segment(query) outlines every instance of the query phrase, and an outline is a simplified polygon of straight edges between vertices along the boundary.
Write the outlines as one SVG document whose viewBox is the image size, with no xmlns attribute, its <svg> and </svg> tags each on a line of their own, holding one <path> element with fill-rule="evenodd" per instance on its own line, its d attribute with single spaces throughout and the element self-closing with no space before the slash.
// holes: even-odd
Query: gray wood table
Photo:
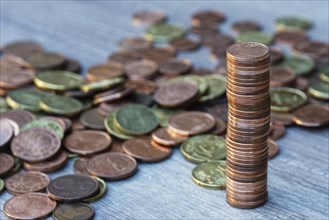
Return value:
<svg viewBox="0 0 329 220">
<path fill-rule="evenodd" d="M 269 162 L 269 201 L 263 207 L 251 210 L 243 210 L 232 208 L 226 203 L 225 190 L 217 191 L 203 189 L 192 182 L 191 177 L 191 172 L 195 165 L 185 161 L 177 148 L 173 156 L 164 162 L 155 164 L 140 164 L 138 173 L 126 181 L 108 182 L 108 192 L 105 198 L 92 204 L 96 212 L 95 219 L 282 219 L 328 219 L 329 213 L 329 185 L 328 162 L 329 136 L 328 129 L 306 129 L 298 127 L 290 127 L 285 137 L 278 141 L 281 148 L 281 154 Z M 284 15 L 302 15 L 310 18 L 316 23 L 310 34 L 312 38 L 329 42 L 328 23 L 328 1 L 226 1 L 222 2 L 214 1 L 87 1 L 80 2 L 72 1 L 34 1 L 30 0 L 16 1 L 1 0 L 1 46 L 12 41 L 31 39 L 40 42 L 50 51 L 62 52 L 81 61 L 85 70 L 93 65 L 106 62 L 108 55 L 117 50 L 117 42 L 124 37 L 142 36 L 143 28 L 134 27 L 131 23 L 131 16 L 135 11 L 145 9 L 166 11 L 170 17 L 169 22 L 182 24 L 188 26 L 190 22 L 190 15 L 194 12 L 201 9 L 215 9 L 223 12 L 229 17 L 221 28 L 222 32 L 229 33 L 232 22 L 243 19 L 256 19 L 263 25 L 266 32 L 273 33 L 275 19 Z M 192 59 L 196 67 L 213 68 L 219 64 L 209 59 L 210 54 L 208 49 L 202 49 L 195 53 L 180 54 L 180 56 Z M 2 211 L 4 202 L 12 196 L 4 192 L 0 197 L 0 219 L 7 219 Z M 51 175 L 52 178 L 64 174 L 73 173 L 71 160 L 66 168 Z"/>
</svg>

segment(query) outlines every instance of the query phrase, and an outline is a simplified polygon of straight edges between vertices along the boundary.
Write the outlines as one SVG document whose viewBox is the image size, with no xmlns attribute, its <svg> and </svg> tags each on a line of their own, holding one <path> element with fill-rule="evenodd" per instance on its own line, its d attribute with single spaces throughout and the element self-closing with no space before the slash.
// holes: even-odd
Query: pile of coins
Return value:
<svg viewBox="0 0 329 220">
<path fill-rule="evenodd" d="M 267 186 L 268 137 L 270 124 L 269 72 L 270 70 L 270 51 L 267 46 L 259 43 L 249 42 L 242 42 L 230 46 L 227 50 L 227 63 L 228 79 L 227 88 L 228 110 L 228 127 L 226 136 L 227 150 L 227 200 L 230 205 L 240 208 L 254 208 L 264 204 L 267 200 L 268 195 Z"/>
<path fill-rule="evenodd" d="M 302 18 L 285 17 L 275 22 L 278 30 L 274 37 L 262 32 L 262 26 L 256 21 L 238 21 L 232 25 L 233 35 L 220 33 L 219 27 L 227 19 L 223 13 L 215 11 L 200 11 L 192 15 L 190 28 L 168 23 L 166 13 L 153 11 L 140 11 L 133 14 L 132 24 L 145 27 L 145 36 L 122 39 L 118 44 L 119 51 L 109 55 L 108 61 L 91 67 L 81 76 L 81 66 L 79 62 L 59 53 L 46 51 L 40 44 L 30 41 L 11 43 L 2 47 L 0 82 L 0 178 L 0 193 L 4 189 L 13 196 L 4 205 L 4 213 L 11 218 L 23 219 L 44 218 L 51 214 L 56 219 L 92 219 L 95 213 L 90 204 L 106 196 L 107 186 L 105 181 L 116 181 L 131 177 L 137 172 L 139 163 L 158 162 L 166 160 L 172 155 L 174 147 L 179 147 L 184 158 L 197 165 L 191 173 L 193 181 L 200 186 L 210 189 L 228 189 L 228 203 L 241 208 L 250 208 L 260 205 L 267 197 L 266 191 L 265 157 L 273 158 L 281 151 L 275 141 L 284 136 L 287 126 L 294 124 L 307 127 L 327 126 L 329 122 L 327 101 L 329 100 L 328 44 L 310 40 L 307 33 L 311 26 L 311 22 Z M 269 45 L 274 43 L 287 45 L 293 49 L 294 56 L 286 56 L 280 48 L 271 46 L 271 58 L 264 54 L 263 59 L 245 61 L 229 55 L 226 65 L 226 49 L 238 41 L 255 41 Z M 191 53 L 201 47 L 209 48 L 211 58 L 219 62 L 218 68 L 195 67 L 191 61 L 183 57 L 185 53 Z M 46 174 L 57 171 L 66 166 L 68 160 L 74 160 L 74 175 L 65 175 L 52 179 Z M 249 147 L 257 151 L 256 158 L 250 159 Z M 271 102 L 265 97 L 269 82 Z M 270 78 L 265 70 L 268 66 L 271 61 Z M 268 116 L 269 102 L 271 106 L 271 125 Z M 244 75 L 253 72 L 255 78 Z M 250 189 L 256 189 L 255 193 L 250 194 Z M 230 102 L 228 107 L 225 91 Z M 267 141 L 268 128 L 271 133 Z M 243 98 L 252 96 L 252 100 Z M 14 207 L 23 207 L 20 211 Z"/>
</svg>

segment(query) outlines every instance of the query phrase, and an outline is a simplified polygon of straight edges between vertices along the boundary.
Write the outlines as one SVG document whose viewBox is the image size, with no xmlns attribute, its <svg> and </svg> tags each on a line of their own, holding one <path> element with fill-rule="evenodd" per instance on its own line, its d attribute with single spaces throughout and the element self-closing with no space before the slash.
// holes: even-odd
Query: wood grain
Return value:
<svg viewBox="0 0 329 220">
<path fill-rule="evenodd" d="M 108 182 L 108 192 L 106 197 L 100 201 L 92 204 L 96 212 L 96 219 L 282 219 L 328 219 L 329 213 L 329 176 L 328 172 L 329 158 L 329 129 L 304 129 L 297 127 L 290 127 L 286 136 L 278 142 L 281 148 L 281 154 L 269 162 L 269 202 L 261 208 L 250 210 L 241 210 L 230 207 L 226 202 L 225 191 L 214 191 L 201 188 L 191 181 L 191 172 L 195 165 L 184 160 L 177 148 L 169 160 L 156 164 L 140 164 L 138 173 L 133 177 L 125 181 Z M 255 19 L 265 26 L 264 30 L 269 33 L 274 33 L 274 20 L 283 15 L 301 15 L 311 18 L 316 24 L 310 35 L 315 39 L 329 42 L 328 23 L 328 1 L 248 1 L 103 1 L 9 1 L 1 0 L 1 46 L 9 42 L 16 40 L 32 39 L 40 42 L 50 51 L 62 52 L 81 61 L 85 69 L 106 61 L 109 54 L 117 50 L 117 42 L 124 37 L 141 36 L 144 28 L 133 27 L 131 23 L 131 16 L 135 11 L 145 9 L 166 11 L 170 18 L 170 22 L 183 24 L 187 27 L 190 23 L 189 16 L 194 12 L 201 9 L 214 9 L 222 11 L 228 16 L 228 20 L 221 28 L 222 32 L 230 33 L 230 27 L 233 21 L 244 19 Z M 204 67 L 213 68 L 219 64 L 209 60 L 209 49 L 202 49 L 196 53 L 184 53 L 179 56 L 192 59 L 196 67 Z M 0 219 L 7 219 L 2 211 L 4 202 L 12 196 L 4 192 L 0 197 Z M 73 160 L 65 169 L 51 175 L 52 178 L 67 173 L 73 173 Z"/>
</svg>

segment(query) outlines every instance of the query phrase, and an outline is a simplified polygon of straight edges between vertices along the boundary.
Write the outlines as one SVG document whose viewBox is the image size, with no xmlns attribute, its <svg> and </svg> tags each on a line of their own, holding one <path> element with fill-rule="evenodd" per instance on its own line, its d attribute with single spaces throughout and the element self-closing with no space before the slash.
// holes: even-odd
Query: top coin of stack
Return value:
<svg viewBox="0 0 329 220">
<path fill-rule="evenodd" d="M 229 105 L 227 138 L 227 200 L 230 205 L 239 208 L 254 208 L 264 204 L 267 200 L 268 195 L 267 188 L 267 172 L 268 150 L 268 137 L 270 122 L 269 74 L 270 54 L 268 47 L 260 43 L 248 42 L 234 44 L 227 49 L 227 68 L 228 72 L 227 91 L 227 96 Z"/>
</svg>

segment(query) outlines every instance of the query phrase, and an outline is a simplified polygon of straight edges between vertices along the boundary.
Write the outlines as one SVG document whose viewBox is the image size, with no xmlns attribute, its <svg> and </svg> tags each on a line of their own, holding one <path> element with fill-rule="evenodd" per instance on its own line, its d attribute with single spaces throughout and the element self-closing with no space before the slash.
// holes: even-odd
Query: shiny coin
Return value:
<svg viewBox="0 0 329 220">
<path fill-rule="evenodd" d="M 98 182 L 99 186 L 99 193 L 93 197 L 88 199 L 85 199 L 84 202 L 91 203 L 91 202 L 95 202 L 99 200 L 105 196 L 107 191 L 107 186 L 105 181 L 100 178 L 92 176 L 94 177 L 91 178 L 93 178 Z"/>
<path fill-rule="evenodd" d="M 166 107 L 176 107 L 188 104 L 193 98 L 197 96 L 198 92 L 198 88 L 196 84 L 194 83 L 181 80 L 182 81 L 177 81 L 170 83 L 162 84 L 156 92 L 154 96 L 155 101 L 160 105 Z"/>
<path fill-rule="evenodd" d="M 82 111 L 83 107 L 82 103 L 78 100 L 70 97 L 65 96 L 53 95 L 52 96 L 48 96 L 41 99 L 40 105 L 41 109 L 48 113 L 53 114 L 59 115 L 70 116 L 74 115 Z"/>
<path fill-rule="evenodd" d="M 27 62 L 31 63 L 38 71 L 54 70 L 58 70 L 63 68 L 64 66 L 65 68 L 66 60 L 66 59 L 63 55 L 55 53 L 47 52 L 36 52 L 38 53 L 33 53 L 29 55 L 25 58 Z"/>
<path fill-rule="evenodd" d="M 118 180 L 127 178 L 133 175 L 137 170 L 137 164 L 136 160 L 132 157 L 131 156 L 120 153 L 115 153 L 109 152 L 111 153 L 105 153 L 97 155 L 91 158 L 89 162 L 88 163 L 87 168 L 88 172 L 92 174 L 101 178 L 109 179 L 110 180 Z"/>
<path fill-rule="evenodd" d="M 4 153 L 0 153 L 0 159 L 1 163 L 0 170 L 0 176 L 4 176 L 13 169 L 15 165 L 15 161 L 14 159 L 11 155 Z"/>
<path fill-rule="evenodd" d="M 192 173 L 192 178 L 195 183 L 203 187 L 210 189 L 225 189 L 226 187 L 226 161 L 217 161 L 213 162 L 206 162 L 198 164 L 193 170 Z"/>
<path fill-rule="evenodd" d="M 282 112 L 289 112 L 303 105 L 307 102 L 307 96 L 301 91 L 296 89 L 284 87 L 280 88 L 274 88 L 270 90 L 271 104 L 271 110 Z"/>
<path fill-rule="evenodd" d="M 101 131 L 85 130 L 81 130 L 83 131 L 76 131 L 71 134 L 65 139 L 64 144 L 65 148 L 71 152 L 76 153 L 76 154 L 85 156 L 87 155 L 96 154 L 102 152 L 106 150 L 110 147 L 112 141 L 110 136 L 106 133 Z"/>
<path fill-rule="evenodd" d="M 203 11 L 199 11 L 192 15 L 192 23 L 194 26 L 198 26 L 200 23 L 205 22 L 211 22 L 220 23 L 224 21 L 225 19 L 225 15 L 222 13 L 218 11 L 205 10 Z"/>
<path fill-rule="evenodd" d="M 220 75 L 207 75 L 205 78 L 208 85 L 208 89 L 206 94 L 200 97 L 199 101 L 204 102 L 218 97 L 224 94 L 226 89 L 226 78 Z"/>
<path fill-rule="evenodd" d="M 278 65 L 291 68 L 295 73 L 297 75 L 305 75 L 309 73 L 314 69 L 315 65 L 314 61 L 310 58 L 306 57 L 293 56 L 291 57 L 287 57 Z"/>
<path fill-rule="evenodd" d="M 37 171 L 41 172 L 50 173 L 56 171 L 61 168 L 65 166 L 68 159 L 68 155 L 63 151 L 61 151 L 56 154 L 56 155 L 49 159 L 48 159 L 45 161 L 34 163 L 30 163 L 24 162 L 23 165 L 25 170 L 33 171 Z"/>
<path fill-rule="evenodd" d="M 73 203 L 69 204 L 59 204 L 55 209 L 53 212 L 53 218 L 56 220 L 89 220 L 93 219 L 94 215 L 94 209 L 90 205 L 83 203 Z"/>
<path fill-rule="evenodd" d="M 39 88 L 52 90 L 61 91 L 70 90 L 78 88 L 82 85 L 83 81 L 82 77 L 74 73 L 66 71 L 45 71 L 47 72 L 43 72 L 37 76 L 34 80 L 34 82 Z"/>
<path fill-rule="evenodd" d="M 98 193 L 99 189 L 98 182 L 94 179 L 90 177 L 83 175 L 67 175 L 58 177 L 51 181 L 47 187 L 48 195 L 52 198 L 57 201 L 70 202 L 81 201 L 85 199 L 90 198 Z"/>
<path fill-rule="evenodd" d="M 27 193 L 32 192 L 40 192 L 45 190 L 50 181 L 49 177 L 45 174 L 40 172 L 28 171 L 29 172 L 24 172 L 16 174 L 12 176 L 7 179 L 5 184 L 6 190 L 10 193 L 15 195 Z"/>
<path fill-rule="evenodd" d="M 308 87 L 308 91 L 313 97 L 324 100 L 329 100 L 329 84 L 327 83 L 321 82 L 319 83 L 315 83 L 311 84 L 309 88 Z"/>
<path fill-rule="evenodd" d="M 143 38 L 137 37 L 133 38 L 130 38 L 124 39 L 119 42 L 119 45 L 120 49 L 125 50 L 137 50 L 141 49 L 148 48 L 152 47 L 152 43 L 149 41 Z"/>
<path fill-rule="evenodd" d="M 158 65 L 154 62 L 150 60 L 144 60 L 137 61 L 129 63 L 130 64 L 125 65 L 125 71 L 127 75 L 130 79 L 149 79 L 153 78 L 156 74 L 157 73 Z"/>
<path fill-rule="evenodd" d="M 292 16 L 287 16 L 281 18 L 276 21 L 276 29 L 280 31 L 291 31 L 293 32 L 306 31 L 311 28 L 312 24 L 310 20 L 306 18 L 302 17 Z"/>
<path fill-rule="evenodd" d="M 298 109 L 297 110 L 293 112 L 293 120 L 296 124 L 307 127 L 317 127 L 324 126 L 329 124 L 329 110 L 324 106 L 319 105 L 315 105 L 311 104 L 313 105 L 307 105 Z"/>
<path fill-rule="evenodd" d="M 272 43 L 273 39 L 271 36 L 265 33 L 259 32 L 255 31 L 257 32 L 244 32 L 238 35 L 237 40 L 239 42 L 256 42 L 261 43 L 266 45 L 270 45 Z"/>
<path fill-rule="evenodd" d="M 154 112 L 149 108 L 143 105 L 139 104 L 130 104 L 125 106 L 118 110 L 115 114 L 114 121 L 116 126 L 125 133 L 129 135 L 136 135 L 145 134 L 150 132 L 154 130 L 158 125 L 157 117 L 156 116 Z"/>
<path fill-rule="evenodd" d="M 171 133 L 165 128 L 161 128 L 159 129 L 158 129 L 152 133 L 152 139 L 159 144 L 164 146 L 173 147 L 177 146 L 187 139 L 189 137 L 184 136 L 176 135 L 178 134 Z"/>
<path fill-rule="evenodd" d="M 186 112 L 178 114 L 172 117 L 169 121 L 169 126 L 168 128 L 175 133 L 176 133 L 183 136 L 194 135 L 204 133 L 211 130 L 216 125 L 216 121 L 214 117 L 211 115 L 207 113 L 200 112 L 194 111 L 190 111 L 192 112 Z"/>
<path fill-rule="evenodd" d="M 56 206 L 56 202 L 48 197 L 47 194 L 39 193 L 28 193 L 15 196 L 8 200 L 4 205 L 4 213 L 9 217 L 15 219 L 43 219 L 47 217 L 54 210 Z M 19 209 L 16 208 L 19 207 Z"/>
<path fill-rule="evenodd" d="M 117 127 L 116 128 L 115 121 L 115 112 L 111 113 L 110 112 L 104 122 L 106 130 L 112 135 L 120 139 L 127 140 L 133 138 L 133 136 L 131 135 L 129 135 L 123 132 Z"/>
<path fill-rule="evenodd" d="M 238 21 L 234 23 L 233 24 L 232 29 L 237 32 L 239 33 L 244 32 L 256 31 L 260 31 L 262 28 L 262 26 L 256 21 L 250 20 L 247 20 L 243 21 Z"/>
<path fill-rule="evenodd" d="M 150 41 L 161 42 L 168 42 L 181 38 L 185 35 L 185 30 L 182 26 L 170 24 L 158 24 L 153 26 L 152 26 L 146 30 L 145 34 L 145 38 Z"/>
<path fill-rule="evenodd" d="M 190 138 L 184 142 L 181 146 L 181 151 L 184 157 L 191 162 L 195 163 L 199 163 L 207 161 L 215 161 L 224 159 L 226 156 L 226 146 L 225 139 L 216 135 L 208 134 L 210 135 L 200 135 Z"/>
<path fill-rule="evenodd" d="M 124 82 L 124 78 L 120 77 L 113 77 L 115 78 L 101 80 L 84 85 L 79 88 L 85 93 L 90 93 L 94 92 L 107 90 L 115 87 L 118 86 Z"/>
<path fill-rule="evenodd" d="M 56 154 L 60 150 L 61 142 L 60 137 L 53 132 L 46 129 L 38 128 L 32 128 L 25 131 L 21 132 L 12 140 L 11 145 L 11 149 L 14 155 L 23 160 L 30 162 L 37 162 L 45 160 L 50 158 Z"/>
<path fill-rule="evenodd" d="M 133 24 L 137 25 L 135 26 L 147 25 L 151 25 L 158 24 L 162 23 L 166 21 L 167 17 L 165 13 L 160 11 L 137 11 L 133 16 Z"/>
<path fill-rule="evenodd" d="M 99 130 L 105 130 L 104 119 L 106 118 L 100 114 L 97 108 L 95 108 L 84 112 L 80 117 L 80 120 L 82 124 L 86 127 Z"/>
<path fill-rule="evenodd" d="M 113 78 L 118 77 L 122 77 L 124 74 L 124 72 L 122 64 L 118 63 L 114 63 L 112 62 L 107 64 L 99 65 L 95 66 L 89 69 L 87 75 L 86 73 L 86 78 L 90 81 L 99 81 Z"/>
<path fill-rule="evenodd" d="M 197 49 L 200 45 L 201 44 L 197 41 L 192 39 L 186 38 L 181 38 L 183 39 L 178 39 L 170 42 L 170 45 L 174 48 L 179 51 L 192 51 Z"/>
<path fill-rule="evenodd" d="M 141 137 L 135 138 L 124 142 L 123 144 L 123 148 L 124 152 L 140 161 L 145 162 L 159 162 L 164 160 L 171 156 L 172 152 L 172 149 L 152 145 L 150 137 L 143 136 Z"/>
<path fill-rule="evenodd" d="M 33 128 L 41 128 L 49 130 L 55 133 L 61 138 L 63 138 L 64 134 L 64 131 L 62 126 L 57 122 L 56 121 L 43 118 L 42 118 L 30 122 L 24 125 L 21 129 L 21 131 L 24 131 Z"/>
<path fill-rule="evenodd" d="M 168 127 L 168 123 L 170 118 L 174 115 L 184 112 L 184 110 L 180 109 L 170 109 L 162 108 L 158 106 L 153 106 L 153 109 L 157 117 L 158 121 L 160 125 L 160 126 L 164 127 Z"/>
<path fill-rule="evenodd" d="M 192 64 L 190 60 L 186 59 L 183 60 L 175 58 L 172 58 L 165 61 L 159 65 L 159 70 L 162 74 L 169 75 L 178 75 L 183 74 L 191 70 L 192 66 Z"/>
<path fill-rule="evenodd" d="M 8 119 L 2 118 L 4 119 L 0 119 L 0 149 L 6 147 L 9 142 L 13 136 L 14 134 L 14 130 L 10 123 L 9 124 Z"/>
<path fill-rule="evenodd" d="M 268 141 L 268 153 L 269 159 L 273 159 L 274 157 L 278 155 L 280 150 L 278 144 L 274 141 L 270 139 Z"/>
<path fill-rule="evenodd" d="M 42 52 L 44 50 L 42 46 L 39 43 L 31 41 L 18 41 L 20 42 L 15 42 L 8 44 L 4 46 L 3 51 L 7 54 L 13 55 L 16 56 L 23 58 L 25 58 L 31 54 L 38 52 Z"/>
</svg>

